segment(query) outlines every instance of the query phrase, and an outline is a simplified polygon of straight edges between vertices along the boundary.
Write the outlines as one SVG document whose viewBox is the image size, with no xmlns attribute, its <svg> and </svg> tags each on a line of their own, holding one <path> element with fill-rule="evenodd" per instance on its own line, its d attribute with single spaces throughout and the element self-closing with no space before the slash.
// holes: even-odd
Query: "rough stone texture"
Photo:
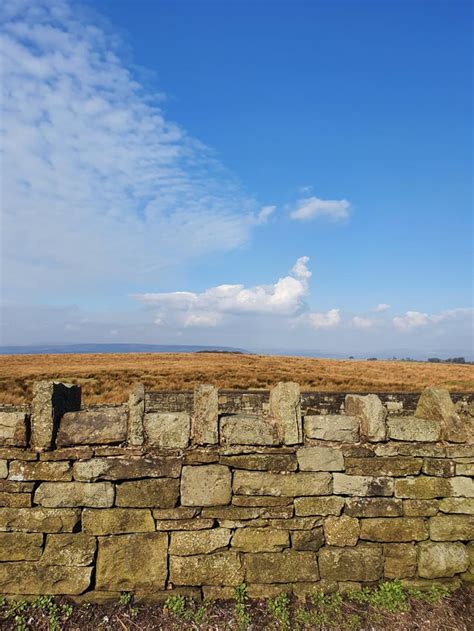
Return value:
<svg viewBox="0 0 474 631">
<path fill-rule="evenodd" d="M 68 534 L 51 534 L 47 536 L 46 544 L 44 552 L 41 558 L 41 563 L 48 565 L 83 566 L 89 565 L 93 562 L 96 549 L 96 538 L 82 533 Z"/>
<path fill-rule="evenodd" d="M 119 407 L 114 406 L 104 407 L 65 413 L 61 419 L 57 437 L 57 445 L 61 447 L 78 445 L 111 444 L 124 442 L 127 438 L 127 408 L 123 406 Z"/>
<path fill-rule="evenodd" d="M 344 498 L 334 496 L 329 497 L 303 497 L 295 498 L 294 504 L 295 506 L 295 512 L 297 516 L 322 515 L 334 515 L 336 516 L 340 514 L 344 506 Z"/>
<path fill-rule="evenodd" d="M 446 498 L 441 500 L 439 504 L 439 510 L 444 513 L 458 513 L 465 514 L 474 515 L 474 498 L 461 498 Z"/>
<path fill-rule="evenodd" d="M 213 385 L 201 384 L 195 388 L 194 395 L 194 410 L 191 423 L 191 430 L 193 443 L 198 445 L 211 444 L 216 444 L 218 441 L 218 390 Z"/>
<path fill-rule="evenodd" d="M 426 388 L 421 395 L 414 415 L 419 418 L 423 418 L 432 419 L 440 422 L 444 429 L 444 434 L 448 433 L 452 425 L 456 425 L 459 420 L 455 407 L 447 390 L 432 388 Z M 447 435 L 448 441 L 450 438 Z"/>
<path fill-rule="evenodd" d="M 358 519 L 345 515 L 338 517 L 327 517 L 324 521 L 324 532 L 327 545 L 340 547 L 351 546 L 355 546 L 359 538 L 360 528 Z"/>
<path fill-rule="evenodd" d="M 386 477 L 358 476 L 351 476 L 340 473 L 334 473 L 334 482 L 333 493 L 340 495 L 365 496 L 389 496 L 393 495 L 394 483 L 393 479 Z"/>
<path fill-rule="evenodd" d="M 223 528 L 216 528 L 214 529 L 195 531 L 184 531 L 172 533 L 169 549 L 169 554 L 173 555 L 186 556 L 202 554 L 207 554 L 218 551 L 229 545 L 231 537 L 231 530 Z"/>
<path fill-rule="evenodd" d="M 298 468 L 295 454 L 273 454 L 264 454 L 228 455 L 220 457 L 219 462 L 224 465 L 231 466 L 237 469 L 271 471 L 294 471 Z"/>
<path fill-rule="evenodd" d="M 446 459 L 438 458 L 428 458 L 424 460 L 422 469 L 423 473 L 429 476 L 450 477 L 455 475 L 455 465 L 454 461 Z"/>
<path fill-rule="evenodd" d="M 474 516 L 470 515 L 438 515 L 430 518 L 429 523 L 430 538 L 434 541 L 453 541 L 462 540 L 467 541 L 474 540 Z"/>
<path fill-rule="evenodd" d="M 43 535 L 38 533 L 10 532 L 0 532 L 0 562 L 11 561 L 34 561 L 40 558 L 42 553 Z"/>
<path fill-rule="evenodd" d="M 440 439 L 442 430 L 442 425 L 440 421 L 432 419 L 413 417 L 389 417 L 387 421 L 388 431 L 389 438 L 393 440 L 427 442 L 436 441 Z"/>
<path fill-rule="evenodd" d="M 72 532 L 80 520 L 80 510 L 74 509 L 65 509 L 59 508 L 53 509 L 38 507 L 32 508 L 0 508 L 0 531 L 13 531 L 36 532 L 52 533 L 59 532 Z"/>
<path fill-rule="evenodd" d="M 351 548 L 325 547 L 320 550 L 319 555 L 319 565 L 321 578 L 330 580 L 341 581 L 374 581 L 378 580 L 382 577 L 383 569 L 383 564 L 382 547 L 378 545 L 363 544 L 359 544 Z"/>
<path fill-rule="evenodd" d="M 181 482 L 181 504 L 185 506 L 212 506 L 229 504 L 231 500 L 231 476 L 230 469 L 224 465 L 210 464 L 212 465 L 190 466 L 183 467 Z"/>
<path fill-rule="evenodd" d="M 174 413 L 146 413 L 144 419 L 144 429 L 148 445 L 164 449 L 184 449 L 188 446 L 190 437 L 190 415 L 184 412 L 176 412 Z"/>
<path fill-rule="evenodd" d="M 235 471 L 233 485 L 235 494 L 252 495 L 264 495 L 294 497 L 298 496 L 329 495 L 331 492 L 331 475 L 327 473 L 316 473 L 308 472 L 281 474 L 282 473 L 264 472 Z"/>
<path fill-rule="evenodd" d="M 60 417 L 66 412 L 79 410 L 81 402 L 81 388 L 77 386 L 49 381 L 41 381 L 35 383 L 33 387 L 33 396 L 31 410 L 31 446 L 33 450 L 38 451 L 48 450 L 52 447 Z"/>
<path fill-rule="evenodd" d="M 413 518 L 404 517 L 400 518 L 375 518 L 361 519 L 360 538 L 371 541 L 382 542 L 396 542 L 421 541 L 428 538 L 428 527 L 426 521 L 422 518 Z"/>
<path fill-rule="evenodd" d="M 99 539 L 96 580 L 96 589 L 114 591 L 129 591 L 142 590 L 151 591 L 165 588 L 167 573 L 167 550 L 168 536 L 163 533 L 144 533 L 109 537 Z"/>
<path fill-rule="evenodd" d="M 324 532 L 322 527 L 318 527 L 310 530 L 295 531 L 291 532 L 291 541 L 293 549 L 301 551 L 317 551 L 324 545 L 325 541 Z"/>
<path fill-rule="evenodd" d="M 0 563 L 0 593 L 7 594 L 49 594 L 53 595 L 58 594 L 70 595 L 83 593 L 89 586 L 92 571 L 92 567 L 81 567 L 49 566 L 31 562 Z"/>
<path fill-rule="evenodd" d="M 456 574 L 466 571 L 469 566 L 469 558 L 466 546 L 459 542 L 453 543 L 444 543 L 424 542 L 419 545 L 419 553 L 418 568 L 420 576 L 426 578 L 452 577 Z"/>
<path fill-rule="evenodd" d="M 143 384 L 137 382 L 133 387 L 130 393 L 128 401 L 128 431 L 127 433 L 128 443 L 133 446 L 139 446 L 143 444 L 144 440 L 144 431 L 143 424 L 145 409 L 145 388 Z"/>
<path fill-rule="evenodd" d="M 244 559 L 247 581 L 253 583 L 287 583 L 313 581 L 318 581 L 319 575 L 317 557 L 313 552 L 299 552 L 291 550 L 286 550 L 282 552 L 271 553 L 245 554 Z"/>
<path fill-rule="evenodd" d="M 403 509 L 402 500 L 398 499 L 380 498 L 371 498 L 363 499 L 355 498 L 353 499 L 346 499 L 345 504 L 346 504 L 345 511 L 346 514 L 354 517 L 398 517 L 403 515 Z"/>
<path fill-rule="evenodd" d="M 353 416 L 333 415 L 324 415 L 319 416 L 304 416 L 304 429 L 306 437 L 313 439 L 342 442 L 354 442 L 358 440 L 359 432 L 359 419 Z"/>
<path fill-rule="evenodd" d="M 345 471 L 348 475 L 393 476 L 400 477 L 419 474 L 422 464 L 421 458 L 402 457 L 393 457 L 363 458 L 345 457 Z"/>
<path fill-rule="evenodd" d="M 387 579 L 393 579 L 410 578 L 415 576 L 417 568 L 417 550 L 416 545 L 409 543 L 389 543 L 383 545 L 384 559 L 384 577 Z"/>
<path fill-rule="evenodd" d="M 220 435 L 221 443 L 232 445 L 276 445 L 280 442 L 276 426 L 272 419 L 262 417 L 262 416 L 243 414 L 239 414 L 221 418 L 220 425 Z"/>
<path fill-rule="evenodd" d="M 14 461 L 10 463 L 9 472 L 9 479 L 13 481 L 36 481 L 40 480 L 49 481 L 68 481 L 72 480 L 72 470 L 69 462 L 42 462 Z"/>
<path fill-rule="evenodd" d="M 269 528 L 254 528 L 250 527 L 236 530 L 232 538 L 232 550 L 243 552 L 277 552 L 289 547 L 289 532 L 282 530 L 273 530 Z"/>
<path fill-rule="evenodd" d="M 8 475 L 8 464 L 6 460 L 0 460 L 0 479 L 2 478 L 6 478 Z"/>
<path fill-rule="evenodd" d="M 5 493 L 0 491 L 0 507 L 19 507 L 17 508 L 30 507 L 32 504 L 32 499 L 30 493 Z"/>
<path fill-rule="evenodd" d="M 150 510 L 142 509 L 126 509 L 122 508 L 100 509 L 86 509 L 82 513 L 82 528 L 85 533 L 96 535 L 103 535 L 129 533 L 137 533 L 151 531 L 155 531 L 155 523 L 152 517 Z"/>
<path fill-rule="evenodd" d="M 301 397 L 299 384 L 292 382 L 280 382 L 270 391 L 269 414 L 279 428 L 282 433 L 283 443 L 287 445 L 299 444 L 302 440 Z"/>
<path fill-rule="evenodd" d="M 451 495 L 451 489 L 450 482 L 443 478 L 423 476 L 422 475 L 416 478 L 399 479 L 395 481 L 395 496 L 400 498 L 417 499 L 432 499 Z"/>
<path fill-rule="evenodd" d="M 220 552 L 215 554 L 188 556 L 184 557 L 178 556 L 170 556 L 169 562 L 170 582 L 176 585 L 227 585 L 236 586 L 243 582 L 244 578 L 244 573 L 239 554 L 232 552 Z"/>
<path fill-rule="evenodd" d="M 0 411 L 0 445 L 5 446 L 19 446 L 21 447 L 26 445 L 26 416 L 25 412 L 17 411 L 13 411 L 9 412 L 5 411 Z"/>
<path fill-rule="evenodd" d="M 259 507 L 282 506 L 288 506 L 292 504 L 292 499 L 290 498 L 274 496 L 244 496 L 234 495 L 232 498 L 232 505 L 244 507 Z"/>
<path fill-rule="evenodd" d="M 438 500 L 415 500 L 407 499 L 403 501 L 403 514 L 406 516 L 416 517 L 419 516 L 424 516 L 428 517 L 437 514 L 440 504 Z"/>
<path fill-rule="evenodd" d="M 364 396 L 356 395 L 347 395 L 345 399 L 345 412 L 350 416 L 358 417 L 360 420 L 360 428 L 361 436 L 372 442 L 384 441 L 386 437 L 386 426 L 385 421 L 387 412 L 378 396 L 374 395 L 368 395 Z"/>
<path fill-rule="evenodd" d="M 35 503 L 45 507 L 54 508 L 84 506 L 102 508 L 112 507 L 114 500 L 114 489 L 112 484 L 107 482 L 98 482 L 94 483 L 80 482 L 43 482 L 39 486 L 35 493 L 34 498 Z"/>
<path fill-rule="evenodd" d="M 214 525 L 214 520 L 197 517 L 192 519 L 181 519 L 157 520 L 156 525 L 156 529 L 159 531 L 199 530 L 212 528 Z"/>
<path fill-rule="evenodd" d="M 466 477 L 458 476 L 458 477 L 449 479 L 449 483 L 450 487 L 452 496 L 463 497 L 467 497 L 474 498 L 474 479 L 470 477 Z"/>
<path fill-rule="evenodd" d="M 116 492 L 115 505 L 122 507 L 145 507 L 169 509 L 175 507 L 177 503 L 179 495 L 179 479 L 155 478 L 157 479 L 149 479 L 129 481 L 124 482 L 116 486 Z"/>
<path fill-rule="evenodd" d="M 344 459 L 340 449 L 328 447 L 310 446 L 312 447 L 303 447 L 296 452 L 299 468 L 302 471 L 340 471 L 344 470 Z"/>
<path fill-rule="evenodd" d="M 81 481 L 112 480 L 128 480 L 148 477 L 153 478 L 169 477 L 176 478 L 179 476 L 181 469 L 181 461 L 176 457 L 155 457 L 125 458 L 119 457 L 103 458 L 99 457 L 90 460 L 77 462 L 73 465 L 73 479 Z"/>
</svg>

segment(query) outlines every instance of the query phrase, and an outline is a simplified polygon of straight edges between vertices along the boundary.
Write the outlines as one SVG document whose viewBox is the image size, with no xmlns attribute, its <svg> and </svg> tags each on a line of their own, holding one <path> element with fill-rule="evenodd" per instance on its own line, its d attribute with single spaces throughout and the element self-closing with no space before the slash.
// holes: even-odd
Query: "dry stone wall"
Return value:
<svg viewBox="0 0 474 631">
<path fill-rule="evenodd" d="M 374 584 L 386 578 L 421 587 L 436 581 L 452 586 L 474 581 L 474 424 L 473 395 L 427 389 L 421 395 L 372 395 L 301 393 L 296 383 L 280 383 L 270 392 L 219 391 L 211 385 L 201 385 L 192 393 L 146 393 L 140 384 L 132 390 L 127 405 L 81 408 L 79 387 L 42 381 L 36 385 L 31 407 L 0 407 L 0 593 L 9 595 L 64 594 L 87 600 L 116 599 L 121 591 L 130 591 L 143 600 L 163 599 L 173 592 L 212 598 L 231 597 L 236 586 L 245 581 L 250 597 L 272 596 L 283 591 L 302 596 L 316 588 L 331 591 Z"/>
</svg>

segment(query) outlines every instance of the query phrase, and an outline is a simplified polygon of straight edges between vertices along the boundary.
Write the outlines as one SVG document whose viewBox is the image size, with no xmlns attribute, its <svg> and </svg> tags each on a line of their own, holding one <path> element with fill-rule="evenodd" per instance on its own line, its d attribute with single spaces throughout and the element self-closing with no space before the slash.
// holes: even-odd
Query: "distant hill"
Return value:
<svg viewBox="0 0 474 631">
<path fill-rule="evenodd" d="M 185 345 L 166 345 L 144 344 L 73 344 L 69 345 L 42 345 L 20 346 L 0 346 L 0 354 L 90 354 L 113 353 L 181 353 L 204 352 L 247 353 L 249 352 L 239 348 L 215 346 Z"/>
</svg>

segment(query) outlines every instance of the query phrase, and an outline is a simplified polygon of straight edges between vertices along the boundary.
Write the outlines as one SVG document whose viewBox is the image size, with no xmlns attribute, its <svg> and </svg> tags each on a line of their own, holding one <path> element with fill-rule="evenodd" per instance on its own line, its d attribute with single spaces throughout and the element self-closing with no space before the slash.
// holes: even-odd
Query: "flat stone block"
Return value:
<svg viewBox="0 0 474 631">
<path fill-rule="evenodd" d="M 156 478 L 152 479 L 136 480 L 124 482 L 116 486 L 116 497 L 115 502 L 116 506 L 125 507 L 145 507 L 171 509 L 175 507 L 177 503 L 179 495 L 179 479 Z"/>
<path fill-rule="evenodd" d="M 232 467 L 236 469 L 270 471 L 296 471 L 297 467 L 297 462 L 295 454 L 247 454 L 243 455 L 229 455 L 221 456 L 219 460 L 220 464 Z"/>
<path fill-rule="evenodd" d="M 417 549 L 415 544 L 411 543 L 389 543 L 383 545 L 384 559 L 384 578 L 391 579 L 410 578 L 416 576 L 417 564 Z"/>
<path fill-rule="evenodd" d="M 439 503 L 439 510 L 444 513 L 458 513 L 463 514 L 474 515 L 474 498 L 466 498 L 460 497 L 458 498 L 448 498 L 442 499 Z"/>
<path fill-rule="evenodd" d="M 383 572 L 383 562 L 382 547 L 378 545 L 362 544 L 358 544 L 357 546 L 348 548 L 330 547 L 325 547 L 320 550 L 319 555 L 319 563 L 321 578 L 330 580 L 343 581 L 355 581 L 370 582 L 379 580 L 382 576 Z"/>
<path fill-rule="evenodd" d="M 79 445 L 104 444 L 111 444 L 124 442 L 127 438 L 127 408 L 123 406 L 119 407 L 115 406 L 94 408 L 65 413 L 61 419 L 56 442 L 59 447 Z"/>
<path fill-rule="evenodd" d="M 359 538 L 360 530 L 359 520 L 355 518 L 345 515 L 336 517 L 336 516 L 327 517 L 324 521 L 324 532 L 327 545 L 340 547 L 351 546 L 355 546 Z"/>
<path fill-rule="evenodd" d="M 415 500 L 407 499 L 403 501 L 403 512 L 404 516 L 411 517 L 415 517 L 424 516 L 428 517 L 437 514 L 439 507 L 440 501 L 435 499 L 427 500 Z"/>
<path fill-rule="evenodd" d="M 359 420 L 357 417 L 341 415 L 323 415 L 313 416 L 309 415 L 304 417 L 304 431 L 307 438 L 330 441 L 345 442 L 356 442 L 359 437 Z"/>
<path fill-rule="evenodd" d="M 170 556 L 169 561 L 169 581 L 175 585 L 225 585 L 236 586 L 242 583 L 244 579 L 244 573 L 239 554 L 227 551 L 211 554 L 188 556 Z"/>
<path fill-rule="evenodd" d="M 221 443 L 232 445 L 258 445 L 262 446 L 269 445 L 277 445 L 281 442 L 279 438 L 276 425 L 268 418 L 256 415 L 240 414 L 224 417 L 220 420 L 220 433 Z"/>
<path fill-rule="evenodd" d="M 345 502 L 346 505 L 345 510 L 345 514 L 355 517 L 398 517 L 403 515 L 403 511 L 402 500 L 389 498 L 377 498 L 347 498 Z"/>
<path fill-rule="evenodd" d="M 296 582 L 317 581 L 319 578 L 318 563 L 316 553 L 310 551 L 306 552 L 299 552 L 291 550 L 286 550 L 281 552 L 271 553 L 245 554 L 243 558 L 246 571 L 246 580 L 250 583 L 291 583 Z"/>
<path fill-rule="evenodd" d="M 79 386 L 51 381 L 41 381 L 35 383 L 33 387 L 33 395 L 31 409 L 31 446 L 34 451 L 44 451 L 50 449 L 53 445 L 57 428 L 61 417 L 67 412 L 79 410 L 81 403 L 81 390 Z"/>
<path fill-rule="evenodd" d="M 360 419 L 360 428 L 361 436 L 372 442 L 384 441 L 386 437 L 386 426 L 385 421 L 387 412 L 378 396 L 374 395 L 368 395 L 364 396 L 358 395 L 347 395 L 345 399 L 345 411 L 349 416 L 353 416 Z"/>
<path fill-rule="evenodd" d="M 181 479 L 181 504 L 184 506 L 212 506 L 229 504 L 231 500 L 231 476 L 230 469 L 224 465 L 210 464 L 212 465 L 190 466 L 184 466 Z"/>
<path fill-rule="evenodd" d="M 459 540 L 466 541 L 470 541 L 474 540 L 474 515 L 453 515 L 437 515 L 430 518 L 429 523 L 430 538 L 434 541 L 455 541 Z"/>
<path fill-rule="evenodd" d="M 331 497 L 303 497 L 295 498 L 294 502 L 295 508 L 295 512 L 297 516 L 322 515 L 339 515 L 344 507 L 344 498 L 333 496 Z"/>
<path fill-rule="evenodd" d="M 190 438 L 190 415 L 184 412 L 177 412 L 175 413 L 147 413 L 144 417 L 144 430 L 148 445 L 165 449 L 184 449 L 188 446 Z"/>
<path fill-rule="evenodd" d="M 43 535 L 38 533 L 10 532 L 0 532 L 0 562 L 15 561 L 34 561 L 40 558 L 42 553 Z"/>
<path fill-rule="evenodd" d="M 241 552 L 278 552 L 289 547 L 289 532 L 282 530 L 274 530 L 267 528 L 254 528 L 250 527 L 236 530 L 232 538 L 232 549 Z"/>
<path fill-rule="evenodd" d="M 427 442 L 435 442 L 441 439 L 442 425 L 440 421 L 414 417 L 409 417 L 389 417 L 387 421 L 388 431 L 389 438 L 393 440 Z"/>
<path fill-rule="evenodd" d="M 214 528 L 214 529 L 194 531 L 190 531 L 172 532 L 169 553 L 173 555 L 184 556 L 188 556 L 200 554 L 209 554 L 225 548 L 229 545 L 231 537 L 231 530 L 223 528 Z"/>
<path fill-rule="evenodd" d="M 155 531 L 155 523 L 150 510 L 144 509 L 128 509 L 122 508 L 100 509 L 91 509 L 87 508 L 83 510 L 82 519 L 82 524 L 83 532 L 95 535 L 101 535 L 142 532 Z"/>
<path fill-rule="evenodd" d="M 150 457 L 97 457 L 90 460 L 79 462 L 75 462 L 73 466 L 73 479 L 83 481 L 110 480 L 130 480 L 142 478 L 159 478 L 166 477 L 175 478 L 179 477 L 181 470 L 181 462 L 179 458 L 175 457 Z"/>
<path fill-rule="evenodd" d="M 292 497 L 301 496 L 324 495 L 330 495 L 332 491 L 332 479 L 330 473 L 317 473 L 309 472 L 287 473 L 236 471 L 234 475 L 233 489 L 235 494 L 250 495 L 263 495 Z"/>
<path fill-rule="evenodd" d="M 440 497 L 444 497 L 452 495 L 450 482 L 444 478 L 430 477 L 421 475 L 415 478 L 399 479 L 395 481 L 395 496 L 400 498 L 415 499 L 434 499 Z"/>
<path fill-rule="evenodd" d="M 81 511 L 78 509 L 54 508 L 56 509 L 38 507 L 32 508 L 0 508 L 0 531 L 13 531 L 36 532 L 52 533 L 57 532 L 72 532 L 80 520 Z"/>
<path fill-rule="evenodd" d="M 0 491 L 0 507 L 16 507 L 20 508 L 31 507 L 32 503 L 32 498 L 30 493 L 5 493 Z"/>
<path fill-rule="evenodd" d="M 420 471 L 423 462 L 421 458 L 401 457 L 381 457 L 361 458 L 345 457 L 345 472 L 349 475 L 389 476 L 400 477 L 410 475 L 417 475 Z"/>
<path fill-rule="evenodd" d="M 386 477 L 358 476 L 351 476 L 340 473 L 334 473 L 334 493 L 340 495 L 365 496 L 389 496 L 393 495 L 394 485 L 393 479 Z"/>
<path fill-rule="evenodd" d="M 9 474 L 9 479 L 15 481 L 38 481 L 42 480 L 49 481 L 68 481 L 72 480 L 72 469 L 69 462 L 41 462 L 15 461 L 10 463 Z"/>
<path fill-rule="evenodd" d="M 360 523 L 361 528 L 360 533 L 360 538 L 371 541 L 380 542 L 396 542 L 421 541 L 428 538 L 428 527 L 426 521 L 422 518 L 413 518 L 404 517 L 400 518 L 374 518 L 362 519 Z"/>
<path fill-rule="evenodd" d="M 113 506 L 115 493 L 113 485 L 108 482 L 97 482 L 93 483 L 81 482 L 44 482 L 40 484 L 35 493 L 34 498 L 35 503 L 47 507 L 54 508 L 84 506 L 100 508 L 107 508 Z"/>
<path fill-rule="evenodd" d="M 306 551 L 317 551 L 324 545 L 325 541 L 324 532 L 322 527 L 317 527 L 311 530 L 291 531 L 291 542 L 293 550 Z"/>
<path fill-rule="evenodd" d="M 344 458 L 340 450 L 336 448 L 327 447 L 309 446 L 298 449 L 296 453 L 300 471 L 340 471 L 344 470 Z"/>
<path fill-rule="evenodd" d="M 21 447 L 26 445 L 26 416 L 25 412 L 17 411 L 0 411 L 0 445 L 5 446 L 19 446 Z"/>
<path fill-rule="evenodd" d="M 269 415 L 275 422 L 282 437 L 284 444 L 289 445 L 299 444 L 303 441 L 301 410 L 301 397 L 299 384 L 292 382 L 280 382 L 270 390 L 269 411 Z"/>
<path fill-rule="evenodd" d="M 67 534 L 50 534 L 47 536 L 45 549 L 41 559 L 41 564 L 52 565 L 79 566 L 86 566 L 93 563 L 96 547 L 96 537 L 81 533 Z"/>
<path fill-rule="evenodd" d="M 418 571 L 420 576 L 426 578 L 431 578 L 452 577 L 467 570 L 469 566 L 469 560 L 466 546 L 459 542 L 453 543 L 445 543 L 423 542 L 419 547 Z"/>
<path fill-rule="evenodd" d="M 212 385 L 202 384 L 195 388 L 194 395 L 194 409 L 191 426 L 192 439 L 194 444 L 202 445 L 207 444 L 218 444 L 218 389 Z"/>
<path fill-rule="evenodd" d="M 81 594 L 90 586 L 92 567 L 80 567 L 48 566 L 33 562 L 0 563 L 0 593 L 7 594 L 39 594 L 64 595 Z"/>
</svg>

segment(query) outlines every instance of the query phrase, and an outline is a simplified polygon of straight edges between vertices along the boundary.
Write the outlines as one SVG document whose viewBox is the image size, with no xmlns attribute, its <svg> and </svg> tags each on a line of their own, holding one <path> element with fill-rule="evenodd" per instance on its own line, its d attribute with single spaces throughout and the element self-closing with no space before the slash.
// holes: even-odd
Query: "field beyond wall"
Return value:
<svg viewBox="0 0 474 631">
<path fill-rule="evenodd" d="M 221 388 L 232 389 L 268 389 L 280 381 L 297 381 L 303 390 L 354 392 L 402 392 L 419 391 L 428 386 L 442 387 L 451 391 L 474 392 L 474 366 L 468 365 L 414 362 L 317 359 L 312 358 L 224 353 L 198 353 L 168 354 L 129 353 L 121 354 L 21 355 L 0 355 L 0 404 L 22 404 L 30 401 L 32 385 L 36 380 L 55 379 L 81 384 L 84 404 L 125 402 L 132 383 L 143 382 L 148 390 L 189 390 L 199 383 L 211 383 Z"/>
</svg>

